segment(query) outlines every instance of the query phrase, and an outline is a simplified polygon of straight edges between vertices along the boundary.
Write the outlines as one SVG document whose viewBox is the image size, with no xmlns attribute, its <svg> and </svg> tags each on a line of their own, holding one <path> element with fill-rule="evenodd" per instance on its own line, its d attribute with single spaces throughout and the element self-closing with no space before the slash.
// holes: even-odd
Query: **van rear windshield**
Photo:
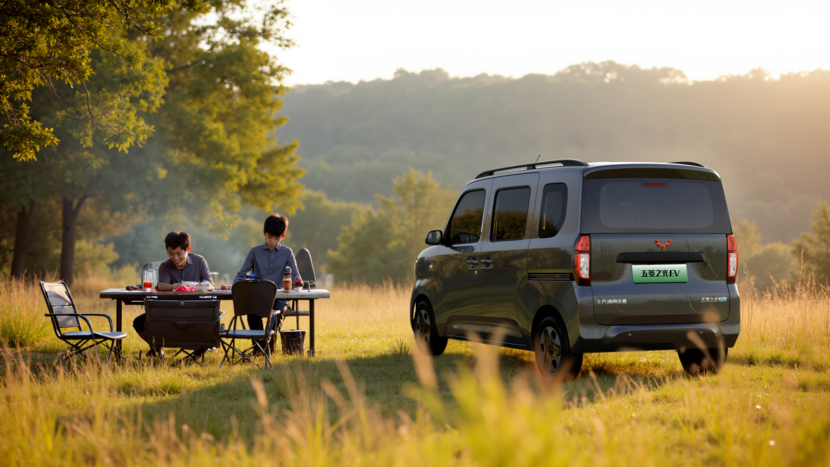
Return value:
<svg viewBox="0 0 830 467">
<path fill-rule="evenodd" d="M 651 178 L 607 178 L 583 180 L 582 233 L 731 233 L 731 226 L 722 185 L 719 181 Z"/>
</svg>

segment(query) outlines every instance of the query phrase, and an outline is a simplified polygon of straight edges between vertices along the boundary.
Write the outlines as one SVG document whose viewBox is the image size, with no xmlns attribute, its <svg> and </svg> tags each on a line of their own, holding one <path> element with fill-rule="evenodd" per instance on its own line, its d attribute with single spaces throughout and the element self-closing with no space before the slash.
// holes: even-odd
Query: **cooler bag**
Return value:
<svg viewBox="0 0 830 467">
<path fill-rule="evenodd" d="M 156 345 L 163 347 L 181 348 L 191 350 L 218 347 L 220 343 L 219 335 L 220 331 L 220 301 L 216 299 L 182 300 L 169 300 L 145 299 L 146 329 L 148 339 Z"/>
</svg>

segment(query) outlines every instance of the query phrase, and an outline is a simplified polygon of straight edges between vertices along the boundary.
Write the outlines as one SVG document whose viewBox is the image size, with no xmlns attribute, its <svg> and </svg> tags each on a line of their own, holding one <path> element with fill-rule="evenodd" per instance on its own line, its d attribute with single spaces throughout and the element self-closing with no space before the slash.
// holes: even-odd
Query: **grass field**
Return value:
<svg viewBox="0 0 830 467">
<path fill-rule="evenodd" d="M 807 283 L 765 295 L 743 289 L 742 333 L 721 374 L 703 377 L 686 377 L 674 352 L 637 352 L 587 355 L 580 378 L 558 385 L 537 380 L 531 353 L 451 341 L 445 354 L 435 360 L 423 358 L 413 348 L 407 317 L 408 287 L 343 286 L 332 290 L 332 299 L 318 303 L 316 359 L 276 356 L 274 368 L 265 371 L 246 366 L 218 368 L 219 352 L 209 354 L 205 364 L 159 366 L 135 359 L 144 346 L 128 324 L 141 309 L 126 307 L 128 363 L 107 369 L 93 361 L 58 367 L 53 362 L 61 347 L 44 317 L 45 306 L 37 286 L 0 278 L 0 334 L 6 343 L 4 371 L 0 393 L 0 457 L 3 465 L 121 464 L 126 465 L 461 465 L 700 465 L 830 465 L 830 290 Z M 89 277 L 77 282 L 72 291 L 81 312 L 114 312 L 114 303 L 97 298 L 97 292 L 113 284 Z"/>
</svg>

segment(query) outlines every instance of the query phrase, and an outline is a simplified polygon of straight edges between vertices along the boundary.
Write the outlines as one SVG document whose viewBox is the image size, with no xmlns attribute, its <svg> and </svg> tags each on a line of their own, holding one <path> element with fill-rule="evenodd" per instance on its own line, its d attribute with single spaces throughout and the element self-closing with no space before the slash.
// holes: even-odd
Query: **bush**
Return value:
<svg viewBox="0 0 830 467">
<path fill-rule="evenodd" d="M 0 277 L 0 345 L 13 348 L 18 347 L 23 348 L 32 347 L 49 335 L 51 325 L 48 319 L 43 315 L 48 312 L 40 289 L 27 281 L 12 278 Z"/>
<path fill-rule="evenodd" d="M 752 278 L 754 285 L 760 290 L 764 290 L 774 288 L 777 282 L 779 284 L 797 275 L 799 270 L 797 258 L 792 253 L 792 247 L 780 242 L 776 242 L 759 247 L 757 253 L 749 257 L 743 262 L 747 271 Z"/>
</svg>

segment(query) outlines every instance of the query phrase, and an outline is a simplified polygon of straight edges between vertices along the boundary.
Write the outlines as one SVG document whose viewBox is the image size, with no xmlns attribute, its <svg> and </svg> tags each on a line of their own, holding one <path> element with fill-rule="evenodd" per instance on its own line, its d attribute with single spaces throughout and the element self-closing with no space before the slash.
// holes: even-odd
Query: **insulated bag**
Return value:
<svg viewBox="0 0 830 467">
<path fill-rule="evenodd" d="M 145 299 L 145 305 L 147 337 L 153 345 L 192 350 L 217 347 L 220 345 L 220 301 L 216 299 L 174 300 Z"/>
</svg>

